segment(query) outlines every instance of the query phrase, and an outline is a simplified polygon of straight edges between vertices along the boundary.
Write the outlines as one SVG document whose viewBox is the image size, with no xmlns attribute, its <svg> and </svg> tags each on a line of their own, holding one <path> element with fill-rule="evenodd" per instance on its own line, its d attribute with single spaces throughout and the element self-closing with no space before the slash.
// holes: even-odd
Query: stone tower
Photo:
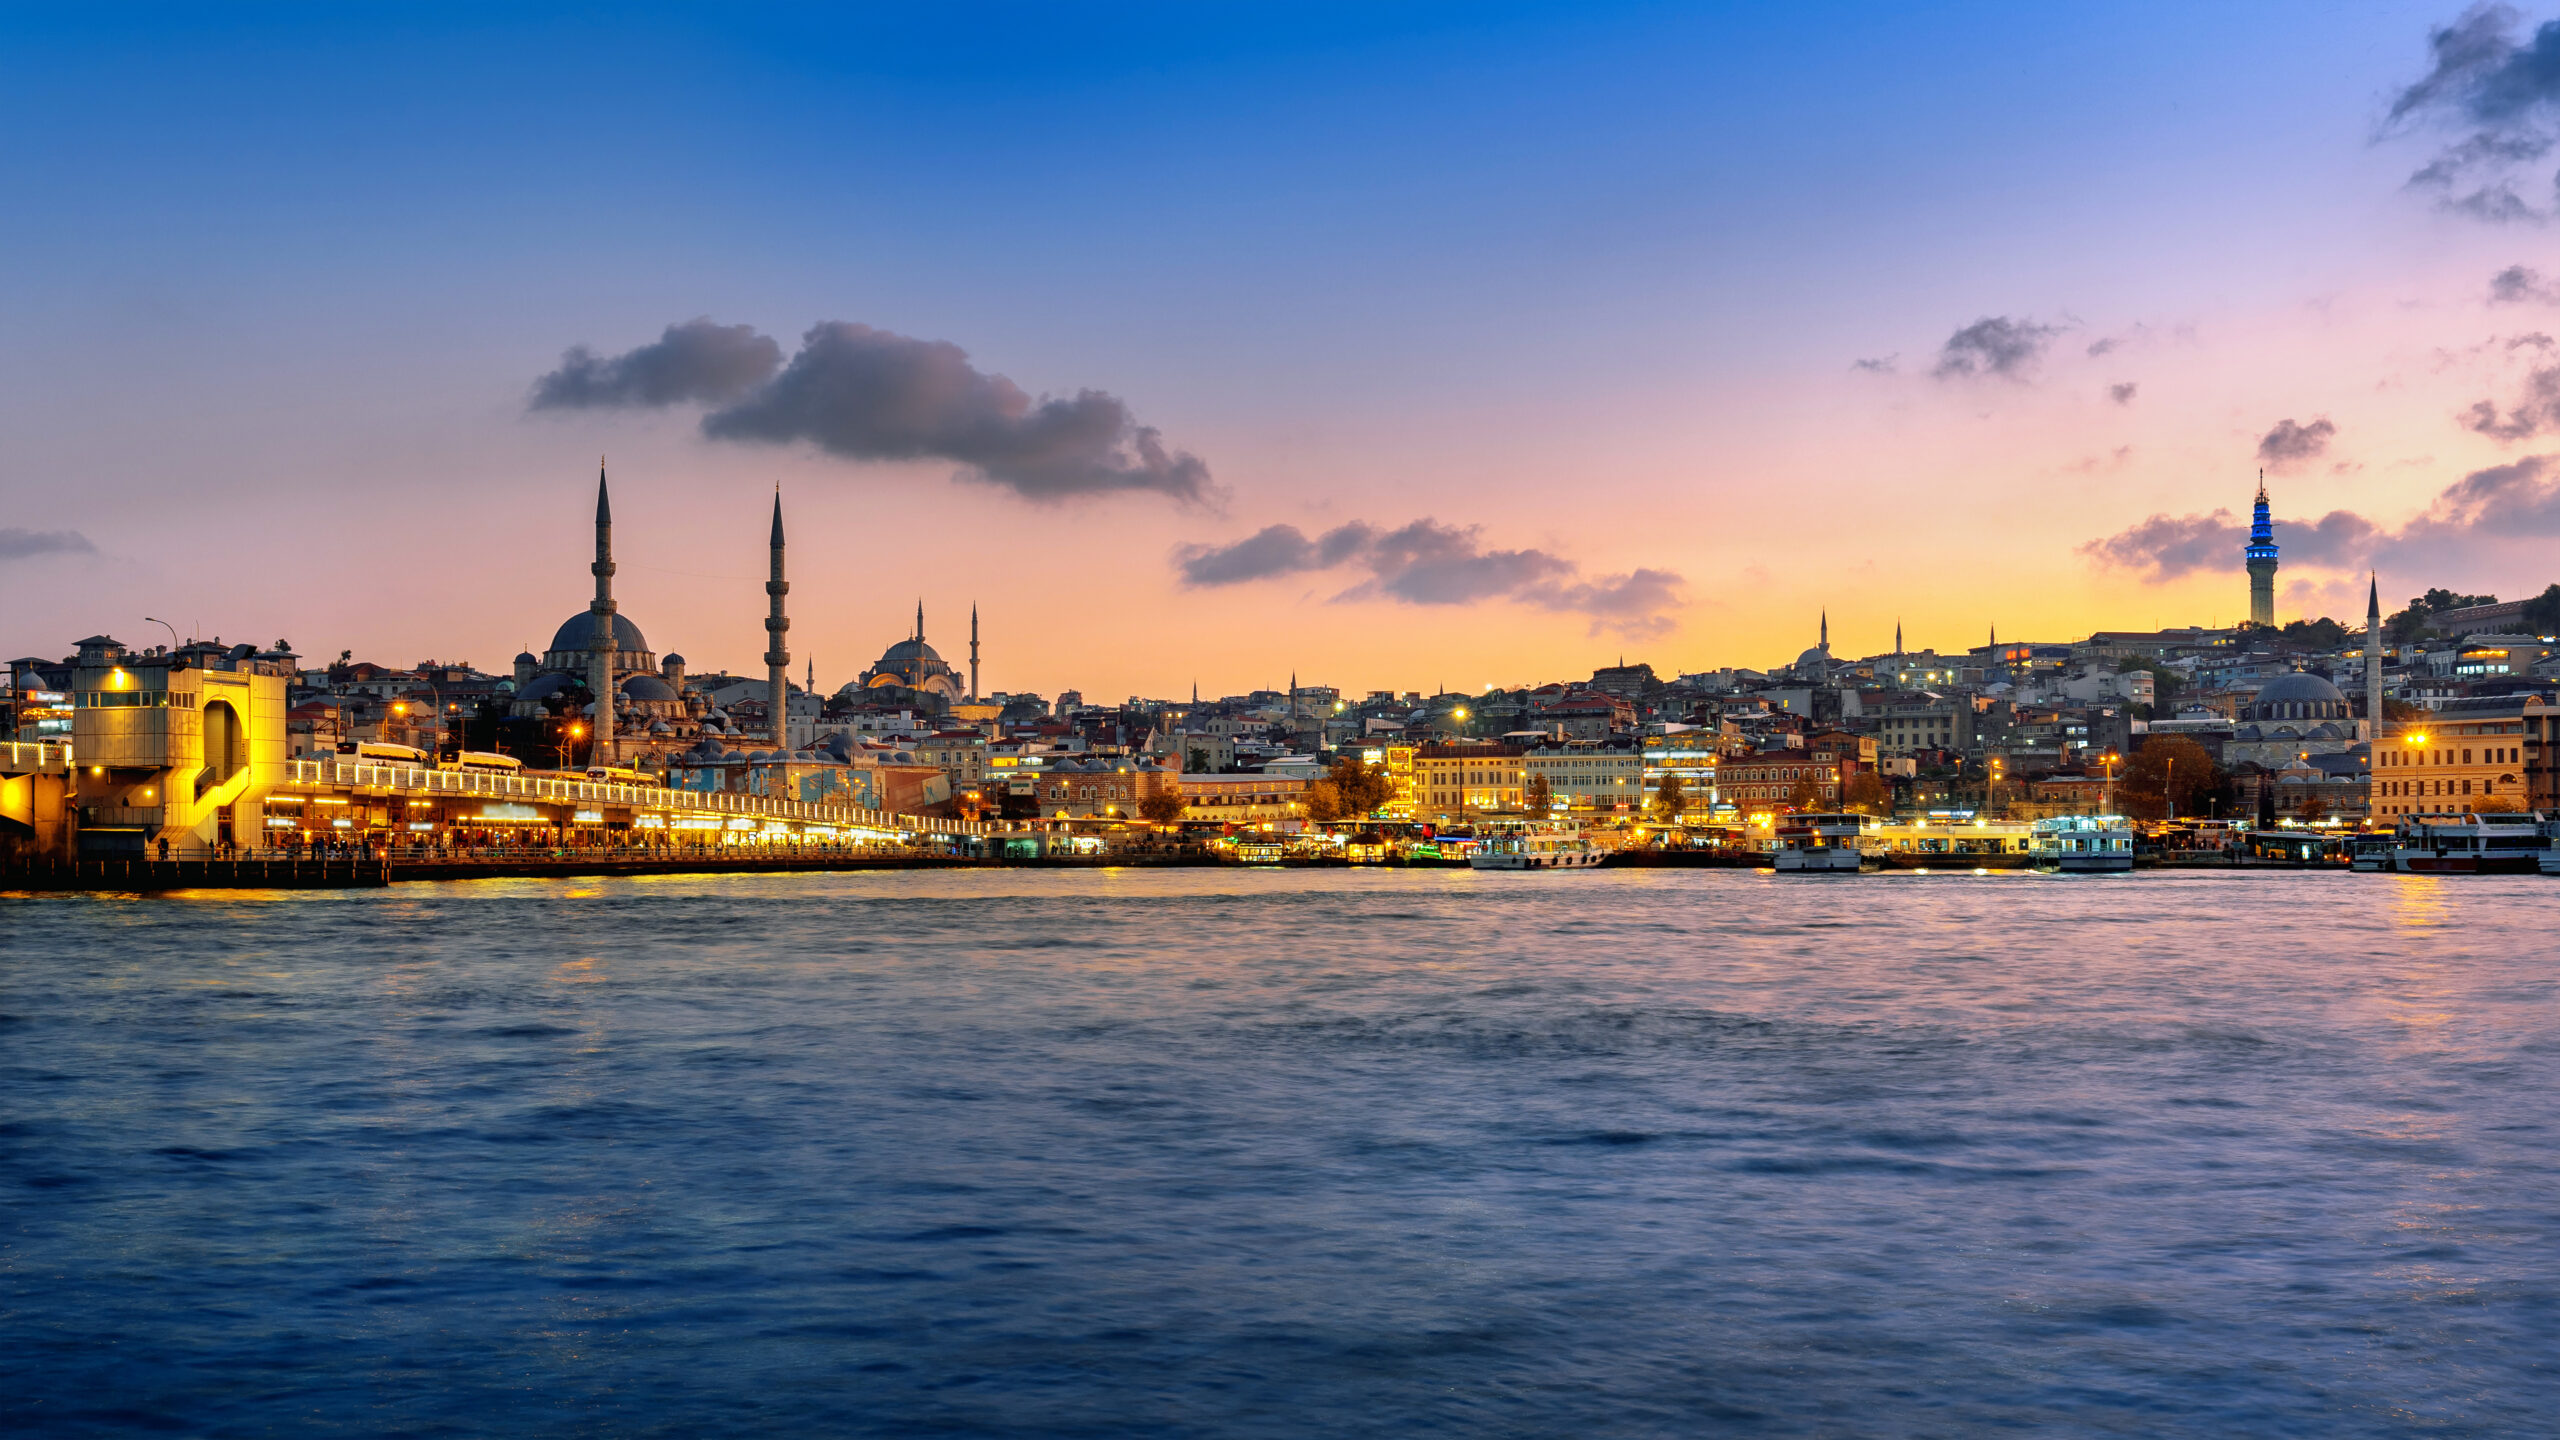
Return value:
<svg viewBox="0 0 2560 1440">
<path fill-rule="evenodd" d="M 590 649 L 590 692 L 593 699 L 592 741 L 589 753 L 591 764 L 611 764 L 616 757 L 614 741 L 614 706 L 616 697 L 614 660 L 618 645 L 615 631 L 616 603 L 611 589 L 616 567 L 612 558 L 609 496 L 603 464 L 600 460 L 596 526 L 595 559 L 590 568 L 595 580 L 595 595 L 590 608 L 595 630 Z"/>
<path fill-rule="evenodd" d="M 2250 605 L 2249 614 L 2250 623 L 2259 626 L 2273 626 L 2275 622 L 2274 583 L 2278 567 L 2278 547 L 2273 540 L 2269 501 L 2265 490 L 2262 471 L 2255 501 L 2250 536 L 2244 552 L 2249 580 Z"/>
<path fill-rule="evenodd" d="M 764 658 L 768 667 L 768 696 L 771 738 L 774 749 L 788 749 L 788 698 L 787 667 L 789 659 L 785 638 L 789 625 L 785 610 L 785 597 L 789 587 L 785 578 L 785 545 L 783 521 L 777 487 L 773 508 L 770 536 L 770 575 L 765 588 L 769 597 L 769 613 L 764 625 L 768 632 L 768 649 Z"/>
<path fill-rule="evenodd" d="M 2383 626 L 2378 597 L 2378 576 L 2369 578 L 2367 633 L 2365 649 L 2365 720 L 2361 738 L 2378 747 L 2383 731 Z"/>
</svg>

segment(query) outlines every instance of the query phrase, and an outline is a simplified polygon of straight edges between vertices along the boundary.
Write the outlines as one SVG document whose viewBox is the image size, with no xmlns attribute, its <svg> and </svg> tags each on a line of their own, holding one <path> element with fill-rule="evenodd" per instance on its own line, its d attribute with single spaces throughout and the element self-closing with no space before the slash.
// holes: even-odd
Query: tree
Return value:
<svg viewBox="0 0 2560 1440">
<path fill-rule="evenodd" d="M 1185 813 L 1186 802 L 1179 790 L 1163 790 L 1140 799 L 1138 807 L 1140 818 L 1160 826 L 1179 822 Z"/>
<path fill-rule="evenodd" d="M 1798 780 L 1790 792 L 1787 803 L 1790 809 L 1800 812 L 1818 810 L 1825 804 L 1825 798 L 1821 786 L 1813 776 L 1808 775 Z"/>
<path fill-rule="evenodd" d="M 2386 697 L 2384 701 L 2384 717 L 2386 721 L 2401 722 L 2425 719 L 2431 713 L 2425 707 L 2412 703 Z"/>
<path fill-rule="evenodd" d="M 2503 813 L 2521 813 L 2525 808 L 2520 801 L 2510 796 L 2500 795 L 2481 796 L 2466 803 L 2467 808 L 2478 814 Z"/>
<path fill-rule="evenodd" d="M 1205 748 L 1192 747 L 1188 750 L 1186 760 L 1186 769 L 1193 773 L 1207 773 L 1210 769 L 1210 754 Z"/>
<path fill-rule="evenodd" d="M 2390 616 L 2386 623 L 2385 638 L 2393 643 L 2405 643 L 2434 628 L 2434 617 L 2446 611 L 2496 604 L 2498 598 L 2492 594 L 2463 594 L 2439 588 L 2431 588 L 2422 595 L 2411 599 L 2407 608 Z"/>
<path fill-rule="evenodd" d="M 2560 635 L 2560 582 L 2549 586 L 2539 595 L 2526 602 L 2521 619 L 2527 629 L 2537 635 Z"/>
<path fill-rule="evenodd" d="M 1850 779 L 1844 788 L 1843 797 L 1844 808 L 1861 813 L 1881 814 L 1890 804 L 1890 790 L 1880 776 L 1871 771 L 1862 771 Z"/>
<path fill-rule="evenodd" d="M 1386 766 L 1367 764 L 1353 757 L 1345 756 L 1335 761 L 1326 779 L 1335 791 L 1343 817 L 1364 817 L 1375 813 L 1393 799 L 1395 785 Z"/>
<path fill-rule="evenodd" d="M 1524 789 L 1524 808 L 1533 815 L 1544 815 L 1551 812 L 1553 804 L 1552 782 L 1544 772 L 1534 772 L 1529 776 Z"/>
<path fill-rule="evenodd" d="M 1677 823 L 1683 818 L 1686 807 L 1685 789 L 1678 773 L 1665 773 L 1658 782 L 1654 799 L 1654 807 L 1659 818 L 1666 823 Z"/>
<path fill-rule="evenodd" d="M 1343 818 L 1345 809 L 1342 796 L 1338 788 L 1330 779 L 1311 781 L 1303 792 L 1308 818 L 1319 823 L 1331 822 Z"/>
<path fill-rule="evenodd" d="M 2135 752 L 2125 769 L 2119 792 L 2128 813 L 2143 819 L 2161 819 L 2173 814 L 2194 816 L 2223 783 L 2223 774 L 2208 750 L 2190 737 L 2171 735 L 2151 738 Z"/>
<path fill-rule="evenodd" d="M 2334 649 L 2344 643 L 2348 634 L 2346 627 L 2334 619 L 2323 617 L 2316 620 L 2294 620 L 2281 627 L 2282 638 L 2290 644 L 2318 650 Z"/>
</svg>

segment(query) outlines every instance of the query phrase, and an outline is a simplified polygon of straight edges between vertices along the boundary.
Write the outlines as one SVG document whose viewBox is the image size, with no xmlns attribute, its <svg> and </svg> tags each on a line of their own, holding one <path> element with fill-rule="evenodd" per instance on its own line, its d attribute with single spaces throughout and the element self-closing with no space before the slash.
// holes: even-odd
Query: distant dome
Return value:
<svg viewBox="0 0 2560 1440">
<path fill-rule="evenodd" d="M 576 688 L 579 682 L 574 677 L 562 674 L 552 674 L 538 677 L 528 682 L 514 697 L 520 702 L 542 700 Z"/>
<path fill-rule="evenodd" d="M 538 664 L 538 657 L 529 652 L 519 652 L 514 658 L 514 663 L 527 665 Z"/>
<path fill-rule="evenodd" d="M 550 648 L 554 652 L 588 650 L 595 635 L 594 618 L 591 613 L 582 611 L 565 620 L 556 632 Z M 613 633 L 617 650 L 625 652 L 645 652 L 649 648 L 641 631 L 626 617 L 617 612 L 613 617 Z"/>
<path fill-rule="evenodd" d="M 2309 672 L 2293 672 L 2278 677 L 2260 689 L 2243 710 L 2243 718 L 2260 722 L 2292 720 L 2341 720 L 2350 718 L 2346 698 L 2330 681 Z"/>
<path fill-rule="evenodd" d="M 909 638 L 895 643 L 884 652 L 879 663 L 883 668 L 915 661 L 926 661 L 938 664 L 942 663 L 941 657 L 932 647 L 921 639 Z"/>
</svg>

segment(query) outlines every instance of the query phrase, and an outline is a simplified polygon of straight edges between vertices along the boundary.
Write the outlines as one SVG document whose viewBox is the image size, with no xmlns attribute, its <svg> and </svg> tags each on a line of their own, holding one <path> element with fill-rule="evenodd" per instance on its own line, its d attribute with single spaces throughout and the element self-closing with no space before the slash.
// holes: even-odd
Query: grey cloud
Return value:
<svg viewBox="0 0 2560 1440">
<path fill-rule="evenodd" d="M 2013 317 L 1985 317 L 1954 332 L 1942 347 L 1932 373 L 1942 379 L 1994 375 L 2011 379 L 2023 379 L 2062 328 Z"/>
<path fill-rule="evenodd" d="M 812 326 L 787 364 L 777 343 L 745 326 L 723 327 L 701 319 L 669 328 L 659 342 L 609 359 L 576 348 L 534 386 L 535 409 L 662 407 L 685 402 L 717 406 L 702 418 L 702 431 L 712 440 L 777 444 L 806 442 L 831 455 L 858 461 L 942 460 L 959 464 L 963 476 L 1039 502 L 1130 492 L 1161 494 L 1185 503 L 1213 504 L 1222 497 L 1204 461 L 1166 446 L 1158 429 L 1139 424 L 1123 400 L 1097 389 L 1035 400 L 1006 377 L 976 370 L 964 350 L 947 342 L 916 339 L 857 323 L 830 321 Z"/>
<path fill-rule="evenodd" d="M 2457 213 L 2496 222 L 2546 219 L 2516 188 L 2524 167 L 2542 159 L 2554 146 L 2554 119 L 2560 119 L 2560 22 L 2544 23 L 2519 40 L 2520 13 L 2503 4 L 2479 4 L 2429 35 L 2430 71 L 2393 99 L 2385 128 L 2424 122 L 2452 130 L 2458 135 L 2409 179 L 2411 187 L 2438 192 L 2440 205 Z"/>
<path fill-rule="evenodd" d="M 667 327 L 659 340 L 608 359 L 581 345 L 566 351 L 560 367 L 535 381 L 530 405 L 532 409 L 661 408 L 681 403 L 715 404 L 730 401 L 770 379 L 783 363 L 781 347 L 748 325 L 725 326 L 699 318 Z"/>
<path fill-rule="evenodd" d="M 2533 370 L 2526 380 L 2524 394 L 2503 413 L 2493 400 L 2478 401 L 2459 417 L 2466 428 L 2508 444 L 2560 428 L 2560 365 Z"/>
<path fill-rule="evenodd" d="M 2334 510 L 2314 521 L 2277 520 L 2277 540 L 2287 563 L 2339 570 L 2381 569 L 2419 572 L 2474 563 L 2483 544 L 2520 540 L 2541 541 L 2560 535 L 2560 457 L 2538 456 L 2476 471 L 2442 490 L 2426 511 L 2395 529 L 2350 511 Z M 2138 572 L 2157 582 L 2195 573 L 2236 570 L 2246 538 L 2246 522 L 2227 509 L 2204 514 L 2155 515 L 2115 535 L 2085 543 L 2079 550 L 2100 565 Z"/>
<path fill-rule="evenodd" d="M 94 554 L 96 548 L 84 535 L 76 531 L 37 531 L 13 527 L 0 529 L 0 561 L 66 554 Z"/>
<path fill-rule="evenodd" d="M 1585 578 L 1572 560 L 1538 549 L 1485 549 L 1479 527 L 1449 525 L 1425 517 L 1389 531 L 1354 521 L 1310 539 L 1293 525 L 1277 524 L 1225 546 L 1189 545 L 1175 551 L 1175 566 L 1186 586 L 1206 588 L 1351 567 L 1361 573 L 1355 582 L 1332 598 L 1339 602 L 1381 599 L 1428 606 L 1475 604 L 1498 599 L 1590 618 L 1594 633 L 1610 631 L 1641 639 L 1670 632 L 1685 581 L 1674 572 L 1652 569 Z"/>
<path fill-rule="evenodd" d="M 2303 426 L 2288 418 L 2281 421 L 2262 438 L 2257 449 L 2258 458 L 2270 467 L 2280 470 L 2290 469 L 2317 458 L 2326 452 L 2337 431 L 2335 424 L 2324 417 Z"/>
<path fill-rule="evenodd" d="M 2537 271 L 2522 264 L 2514 264 L 2502 270 L 2492 277 L 2490 284 L 2490 304 L 2523 303 L 2560 304 L 2560 288 L 2556 288 Z"/>
<path fill-rule="evenodd" d="M 2110 399 L 2119 406 L 2129 404 L 2135 397 L 2138 391 L 2138 385 L 2134 382 L 2123 382 L 2110 385 L 2108 391 Z"/>
<path fill-rule="evenodd" d="M 1154 492 L 1185 502 L 1206 503 L 1218 497 L 1205 462 L 1166 448 L 1157 429 L 1137 424 L 1124 401 L 1096 389 L 1035 401 L 1006 377 L 979 372 L 956 345 L 907 337 L 853 322 L 822 322 L 805 333 L 801 349 L 771 382 L 703 420 L 704 432 L 712 438 L 780 443 L 807 441 L 832 454 L 858 460 L 948 459 L 969 468 L 963 473 L 1031 500 L 1055 501 L 1121 492 Z"/>
<path fill-rule="evenodd" d="M 1859 358 L 1852 362 L 1852 369 L 1871 373 L 1884 374 L 1896 373 L 1898 367 L 1898 354 L 1881 357 Z"/>
</svg>

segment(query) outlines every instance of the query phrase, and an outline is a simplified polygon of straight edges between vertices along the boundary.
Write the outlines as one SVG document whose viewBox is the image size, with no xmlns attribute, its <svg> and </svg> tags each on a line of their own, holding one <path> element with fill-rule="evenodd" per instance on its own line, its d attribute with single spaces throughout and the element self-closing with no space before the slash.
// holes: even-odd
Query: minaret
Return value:
<svg viewBox="0 0 2560 1440">
<path fill-rule="evenodd" d="M 2365 720 L 2362 738 L 2378 749 L 2382 733 L 2383 703 L 2382 697 L 2383 661 L 2382 636 L 2383 626 L 2378 597 L 2378 575 L 2369 578 L 2367 633 L 2365 649 Z M 2368 761 L 2378 760 L 2378 754 Z"/>
<path fill-rule="evenodd" d="M 594 622 L 590 648 L 590 689 L 594 704 L 590 763 L 609 764 L 616 758 L 614 747 L 615 657 L 618 647 L 615 630 L 616 606 L 611 583 L 616 568 L 612 558 L 610 505 L 605 473 L 600 457 L 598 502 L 596 512 L 596 557 L 590 568 L 595 580 L 595 596 L 589 609 Z"/>
<path fill-rule="evenodd" d="M 1827 625 L 1827 607 L 1821 611 L 1819 625 L 1818 646 L 1827 656 L 1828 652 Z"/>
<path fill-rule="evenodd" d="M 2278 547 L 2273 540 L 2269 501 L 2265 489 L 2262 469 L 2254 507 L 2251 531 L 2244 553 L 2249 577 L 2250 623 L 2256 626 L 2274 626 L 2274 581 L 2278 566 Z"/>
<path fill-rule="evenodd" d="M 977 608 L 973 601 L 971 612 L 970 643 L 970 671 L 969 698 L 972 704 L 978 703 L 981 693 L 979 686 L 979 621 Z"/>
<path fill-rule="evenodd" d="M 1896 628 L 1895 651 L 1897 658 L 1901 657 L 1905 654 L 1902 624 L 1897 620 Z"/>
<path fill-rule="evenodd" d="M 778 486 L 774 500 L 770 536 L 770 577 L 765 587 L 769 597 L 769 615 L 764 624 L 769 634 L 767 655 L 769 715 L 773 748 L 788 750 L 787 671 L 789 656 L 784 638 L 789 627 L 784 601 L 789 587 L 785 579 L 785 538 Z"/>
<path fill-rule="evenodd" d="M 913 637 L 917 642 L 922 642 L 924 638 L 924 608 L 919 597 L 916 609 Z"/>
</svg>

